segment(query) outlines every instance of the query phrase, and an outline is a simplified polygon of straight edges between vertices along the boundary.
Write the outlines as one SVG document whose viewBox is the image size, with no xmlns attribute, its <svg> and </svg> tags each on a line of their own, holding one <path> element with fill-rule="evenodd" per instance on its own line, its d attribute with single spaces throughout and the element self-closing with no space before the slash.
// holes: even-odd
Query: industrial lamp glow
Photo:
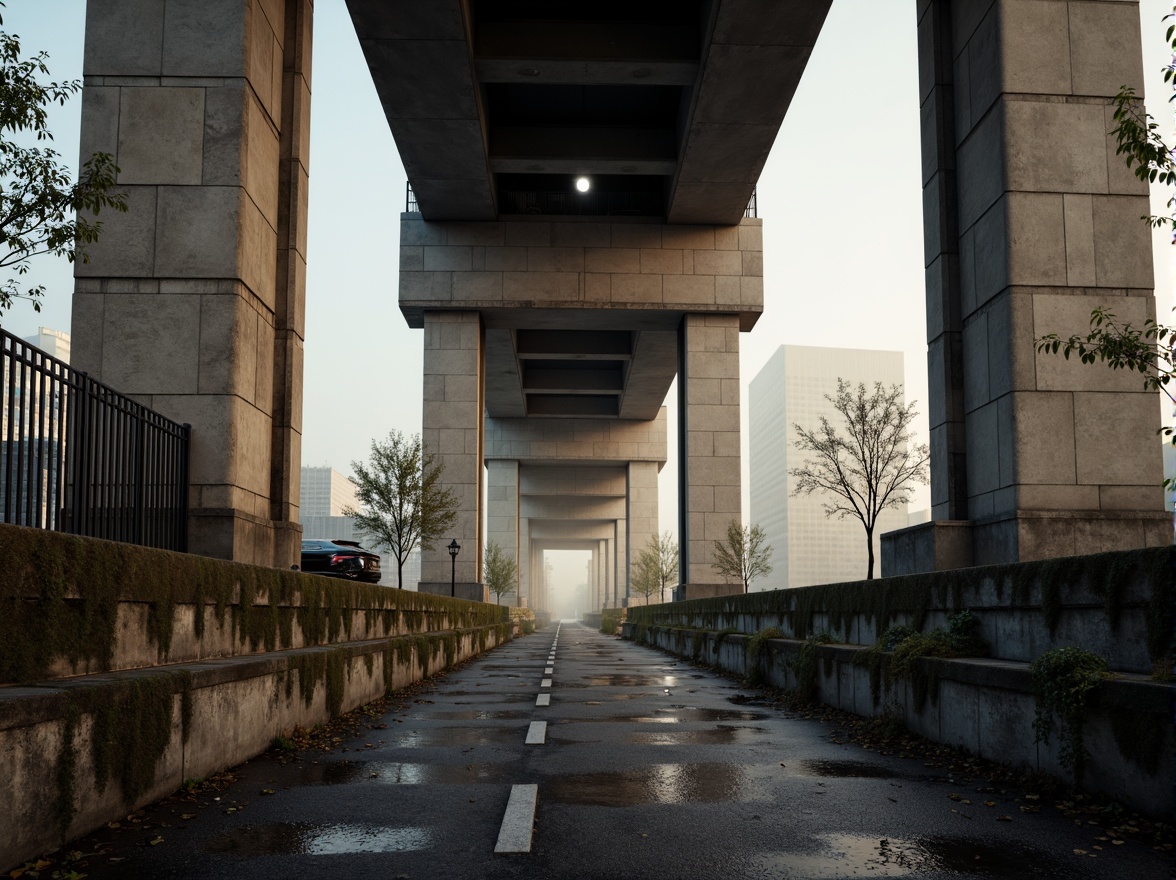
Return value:
<svg viewBox="0 0 1176 880">
<path fill-rule="evenodd" d="M 576 188 L 580 193 L 585 193 L 589 190 L 591 185 L 590 180 L 586 177 L 579 177 L 575 183 Z"/>
</svg>

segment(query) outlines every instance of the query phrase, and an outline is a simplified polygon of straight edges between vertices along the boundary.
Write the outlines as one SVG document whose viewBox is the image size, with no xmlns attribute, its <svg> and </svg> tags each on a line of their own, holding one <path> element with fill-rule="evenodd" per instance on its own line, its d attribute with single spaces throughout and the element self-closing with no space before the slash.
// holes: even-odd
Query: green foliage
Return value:
<svg viewBox="0 0 1176 880">
<path fill-rule="evenodd" d="M 405 435 L 394 429 L 385 441 L 372 440 L 370 463 L 352 462 L 361 509 L 346 508 L 343 514 L 353 517 L 360 532 L 368 536 L 375 545 L 388 548 L 397 561 L 398 587 L 403 587 L 403 565 L 414 548 L 428 550 L 456 522 L 458 497 L 441 483 L 443 466 L 432 452 L 424 451 L 420 435 Z"/>
<path fill-rule="evenodd" d="M 601 612 L 601 625 L 600 630 L 603 634 L 610 635 L 616 635 L 622 622 L 625 622 L 627 609 L 622 608 L 614 609 L 604 608 Z"/>
<path fill-rule="evenodd" d="M 948 629 L 938 628 L 926 633 L 906 625 L 893 625 L 883 632 L 873 647 L 861 653 L 855 662 L 867 665 L 869 669 L 871 692 L 874 705 L 880 705 L 883 686 L 889 687 L 891 681 L 904 680 L 911 683 L 914 708 L 921 712 L 928 696 L 937 701 L 939 670 L 938 665 L 919 662 L 925 658 L 947 658 L 985 655 L 987 648 L 977 631 L 980 622 L 970 610 L 964 610 L 948 618 Z"/>
<path fill-rule="evenodd" d="M 768 627 L 758 631 L 749 637 L 745 645 L 746 658 L 745 671 L 745 679 L 748 685 L 754 687 L 762 683 L 763 676 L 761 661 L 766 650 L 768 639 L 785 638 L 784 633 L 777 627 Z"/>
<path fill-rule="evenodd" d="M 97 240 L 102 224 L 90 218 L 105 208 L 127 211 L 126 195 L 114 191 L 119 170 L 109 154 L 97 153 L 85 162 L 76 184 L 57 151 L 45 146 L 21 146 L 13 136 L 33 137 L 40 145 L 53 140 L 47 124 L 47 108 L 54 103 L 62 105 L 82 88 L 81 81 L 41 82 L 50 73 L 44 51 L 24 59 L 18 36 L 0 32 L 0 268 L 12 269 L 18 277 L 28 274 L 31 258 L 46 254 L 65 257 L 71 262 L 88 262 L 85 246 Z M 42 284 L 24 290 L 14 277 L 0 283 L 0 314 L 18 299 L 28 299 L 38 312 L 44 291 Z"/>
<path fill-rule="evenodd" d="M 743 585 L 745 594 L 749 592 L 750 582 L 758 577 L 770 574 L 772 570 L 770 560 L 773 552 L 771 546 L 765 544 L 766 536 L 760 525 L 743 526 L 733 518 L 728 525 L 726 539 L 714 542 L 714 567 L 722 576 L 739 580 Z"/>
<path fill-rule="evenodd" d="M 515 591 L 518 577 L 518 567 L 514 558 L 506 554 L 496 542 L 492 540 L 485 545 L 483 565 L 484 577 L 487 588 L 496 598 L 496 602 L 500 600 L 502 595 Z"/>
<path fill-rule="evenodd" d="M 790 659 L 789 664 L 796 677 L 796 695 L 803 703 L 813 703 L 817 701 L 818 693 L 818 648 L 833 641 L 832 636 L 825 631 L 807 639 L 802 643 L 796 655 Z"/>
<path fill-rule="evenodd" d="M 1076 646 L 1048 650 L 1030 665 L 1036 689 L 1035 742 L 1048 742 L 1055 730 L 1059 728 L 1059 758 L 1062 765 L 1072 771 L 1076 785 L 1081 785 L 1085 763 L 1088 758 L 1084 743 L 1084 727 L 1088 712 L 1088 699 L 1090 694 L 1109 674 L 1106 659 Z"/>
<path fill-rule="evenodd" d="M 801 467 L 789 469 L 789 474 L 797 480 L 792 495 L 820 494 L 825 499 L 824 509 L 827 517 L 859 519 L 864 528 L 868 551 L 867 579 L 874 578 L 874 555 L 873 538 L 878 515 L 888 508 L 905 508 L 910 499 L 914 484 L 927 484 L 929 451 L 926 445 L 914 445 L 915 433 L 909 429 L 917 414 L 914 401 L 904 407 L 902 386 L 896 384 L 887 389 L 877 381 L 871 394 L 864 383 L 853 385 L 838 377 L 836 395 L 824 395 L 840 416 L 842 424 L 835 425 L 823 415 L 816 429 L 793 425 L 797 438 L 793 445 L 807 456 Z"/>
</svg>

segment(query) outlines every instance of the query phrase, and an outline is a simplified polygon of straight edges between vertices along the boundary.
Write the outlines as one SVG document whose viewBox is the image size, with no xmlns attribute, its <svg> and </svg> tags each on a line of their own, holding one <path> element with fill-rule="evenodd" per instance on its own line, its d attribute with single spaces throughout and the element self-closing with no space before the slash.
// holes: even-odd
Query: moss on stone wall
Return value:
<svg viewBox="0 0 1176 880">
<path fill-rule="evenodd" d="M 229 562 L 40 530 L 0 524 L 0 558 L 4 559 L 4 577 L 0 579 L 0 683 L 33 681 L 45 676 L 53 664 L 64 659 L 75 669 L 109 670 L 116 647 L 119 605 L 126 602 L 146 605 L 148 633 L 161 663 L 169 658 L 179 606 L 192 607 L 194 636 L 203 641 L 210 622 L 222 632 L 228 626 L 233 640 L 251 651 L 287 649 L 295 645 L 295 627 L 304 645 L 328 644 L 353 638 L 391 637 L 401 625 L 414 632 L 497 625 L 507 619 L 506 608 L 420 593 Z M 367 631 L 355 631 L 361 618 Z"/>
<path fill-rule="evenodd" d="M 1157 669 L 1171 673 L 1174 633 L 1173 607 L 1176 602 L 1176 560 L 1172 546 L 1150 548 L 878 579 L 692 600 L 668 605 L 634 607 L 627 611 L 635 632 L 650 626 L 721 630 L 738 617 L 755 622 L 742 628 L 749 631 L 779 622 L 791 639 L 804 640 L 817 629 L 817 617 L 825 616 L 821 628 L 848 642 L 854 617 L 860 615 L 880 632 L 899 621 L 921 631 L 932 609 L 951 614 L 961 611 L 979 592 L 986 581 L 991 583 L 1003 607 L 1022 611 L 1039 607 L 1050 633 L 1055 632 L 1066 607 L 1067 592 L 1084 585 L 1100 599 L 1112 631 L 1117 630 L 1126 604 L 1124 596 L 1133 580 L 1143 584 L 1148 653 Z"/>
</svg>

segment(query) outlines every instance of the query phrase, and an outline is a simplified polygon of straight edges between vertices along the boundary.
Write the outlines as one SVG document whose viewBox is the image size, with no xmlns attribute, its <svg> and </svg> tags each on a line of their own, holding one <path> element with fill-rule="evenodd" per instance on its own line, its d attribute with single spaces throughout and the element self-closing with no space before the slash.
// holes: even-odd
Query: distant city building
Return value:
<svg viewBox="0 0 1176 880">
<path fill-rule="evenodd" d="M 300 505 L 304 527 L 308 516 L 342 517 L 345 508 L 358 506 L 356 487 L 345 475 L 330 467 L 305 467 L 301 467 Z"/>
<path fill-rule="evenodd" d="M 359 506 L 355 485 L 343 474 L 330 467 L 301 467 L 300 518 L 305 538 L 337 539 L 355 541 L 378 553 L 381 558 L 381 585 L 395 587 L 399 584 L 395 559 L 387 547 L 372 545 L 369 538 L 357 531 L 354 519 L 343 515 L 344 508 Z M 411 552 L 406 560 L 403 573 L 403 589 L 416 590 L 420 580 L 421 554 L 419 548 Z"/>
<path fill-rule="evenodd" d="M 752 588 L 764 589 L 801 586 L 864 579 L 867 571 L 867 551 L 862 523 L 855 517 L 843 519 L 827 518 L 822 505 L 832 498 L 816 494 L 793 497 L 795 480 L 787 471 L 803 464 L 804 456 L 793 445 L 796 435 L 794 424 L 815 430 L 824 415 L 836 425 L 842 418 L 824 397 L 836 393 L 838 377 L 854 384 L 880 382 L 885 386 L 904 383 L 903 353 L 897 352 L 791 346 L 781 346 L 749 385 L 750 498 L 751 521 L 762 527 L 773 550 L 773 573 Z M 875 536 L 875 577 L 880 576 L 880 534 L 908 526 L 908 512 L 905 508 L 885 511 L 878 518 Z"/>
<path fill-rule="evenodd" d="M 912 511 L 908 510 L 907 517 L 907 525 L 912 526 L 917 525 L 931 521 L 931 511 L 927 508 Z"/>
<path fill-rule="evenodd" d="M 40 349 L 55 358 L 69 364 L 71 349 L 71 336 L 68 332 L 43 327 L 39 327 L 37 333 L 28 337 L 24 337 L 24 341 Z"/>
</svg>

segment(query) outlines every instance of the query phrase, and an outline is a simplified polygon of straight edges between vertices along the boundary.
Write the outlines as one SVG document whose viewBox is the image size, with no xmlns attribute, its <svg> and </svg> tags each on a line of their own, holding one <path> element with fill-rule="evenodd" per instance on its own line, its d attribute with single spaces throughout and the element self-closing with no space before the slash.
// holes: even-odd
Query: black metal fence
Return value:
<svg viewBox="0 0 1176 880">
<path fill-rule="evenodd" d="M 190 426 L 175 423 L 0 328 L 0 521 L 179 551 L 187 550 L 188 512 L 188 469 Z"/>
</svg>

